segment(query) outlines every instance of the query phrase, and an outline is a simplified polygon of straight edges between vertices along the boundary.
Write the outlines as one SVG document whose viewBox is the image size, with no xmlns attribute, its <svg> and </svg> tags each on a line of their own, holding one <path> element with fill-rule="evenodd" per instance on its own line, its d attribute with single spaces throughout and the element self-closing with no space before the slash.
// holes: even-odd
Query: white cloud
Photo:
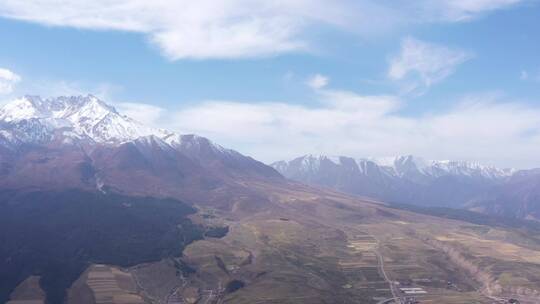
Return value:
<svg viewBox="0 0 540 304">
<path fill-rule="evenodd" d="M 428 113 L 415 117 L 399 114 L 404 102 L 395 96 L 363 96 L 352 92 L 320 89 L 318 103 L 314 106 L 296 105 L 278 102 L 245 103 L 230 101 L 207 101 L 175 111 L 155 110 L 151 124 L 185 133 L 193 133 L 208 137 L 223 145 L 267 162 L 283 159 L 288 159 L 307 153 L 321 153 L 335 155 L 347 155 L 355 157 L 390 156 L 401 154 L 413 154 L 433 159 L 471 160 L 502 166 L 528 167 L 540 166 L 540 162 L 537 157 L 540 153 L 540 107 L 522 104 L 496 95 L 469 96 L 459 101 L 458 105 L 438 113 Z"/>
<path fill-rule="evenodd" d="M 484 13 L 508 7 L 516 4 L 522 2 L 521 0 L 449 0 L 445 1 L 440 1 L 441 11 L 442 16 L 451 21 L 463 21 L 472 19 Z"/>
<path fill-rule="evenodd" d="M 419 1 L 399 0 L 395 1 L 357 0 L 166 0 L 147 1 L 143 0 L 99 0 L 89 1 L 67 0 L 2 0 L 0 4 L 0 16 L 52 26 L 63 26 L 85 29 L 129 31 L 143 34 L 169 58 L 173 60 L 188 58 L 237 58 L 267 56 L 286 52 L 309 51 L 314 47 L 308 37 L 319 27 L 331 27 L 364 35 L 379 33 L 430 22 L 452 22 L 468 20 L 493 10 L 505 8 L 521 1 L 517 0 L 445 0 L 437 1 L 427 0 Z"/>
<path fill-rule="evenodd" d="M 332 3 L 322 0 L 309 1 L 305 0 L 276 1 L 228 0 L 161 0 L 157 1 L 125 0 L 116 1 L 104 0 L 89 1 L 61 0 L 32 0 L 28 1 L 4 0 L 0 5 L 0 15 L 7 17 L 55 26 L 64 26 L 88 29 L 132 31 L 148 35 L 150 41 L 159 47 L 163 54 L 173 60 L 185 58 L 231 58 L 264 56 L 306 49 L 308 45 L 301 36 L 301 31 L 312 24 L 340 25 L 346 12 L 342 7 L 341 0 Z M 323 9 L 330 6 L 328 10 Z"/>
<path fill-rule="evenodd" d="M 8 94 L 12 93 L 15 85 L 16 84 L 21 80 L 21 77 L 8 69 L 0 68 L 0 94 Z"/>
<path fill-rule="evenodd" d="M 114 106 L 120 113 L 147 125 L 155 127 L 159 127 L 159 122 L 160 118 L 164 115 L 165 110 L 159 107 L 153 105 L 138 103 L 134 103 L 122 102 L 120 103 L 115 103 Z"/>
<path fill-rule="evenodd" d="M 462 50 L 450 48 L 441 45 L 430 43 L 409 37 L 402 40 L 400 55 L 391 59 L 388 76 L 391 79 L 399 81 L 407 88 L 407 91 L 413 91 L 419 89 L 425 89 L 436 83 L 441 81 L 453 73 L 458 65 L 473 57 L 470 53 Z"/>
<path fill-rule="evenodd" d="M 327 86 L 329 82 L 329 78 L 323 75 L 319 74 L 316 74 L 307 79 L 306 84 L 313 89 L 321 89 Z"/>
</svg>

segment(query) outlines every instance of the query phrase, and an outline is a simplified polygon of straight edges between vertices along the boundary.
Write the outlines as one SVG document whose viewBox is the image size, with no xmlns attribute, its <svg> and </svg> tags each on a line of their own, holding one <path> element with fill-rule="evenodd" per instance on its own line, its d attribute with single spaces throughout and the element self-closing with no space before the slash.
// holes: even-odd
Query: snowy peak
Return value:
<svg viewBox="0 0 540 304">
<path fill-rule="evenodd" d="M 280 161 L 272 164 L 272 166 L 280 172 L 286 170 L 290 167 L 294 167 L 298 170 L 302 172 L 309 173 L 315 173 L 320 171 L 322 165 L 326 164 L 337 165 L 341 165 L 341 157 L 337 157 L 324 155 L 317 155 L 309 154 L 297 158 L 290 161 Z"/>
<path fill-rule="evenodd" d="M 486 166 L 476 162 L 461 161 L 441 160 L 428 160 L 414 156 L 410 155 L 406 156 L 399 156 L 395 158 L 392 164 L 388 166 L 392 168 L 398 176 L 406 176 L 412 174 L 419 174 L 436 178 L 447 175 L 475 177 L 481 177 L 491 179 L 497 179 L 506 177 L 511 175 L 516 171 L 512 169 L 502 169 L 491 166 Z"/>
<path fill-rule="evenodd" d="M 155 135 L 161 138 L 170 134 L 169 132 L 148 127 L 130 118 L 118 113 L 115 108 L 109 105 L 92 95 L 85 96 L 74 96 L 43 99 L 38 96 L 27 96 L 13 101 L 0 109 L 0 121 L 13 129 L 26 125 L 30 121 L 39 126 L 39 132 L 46 132 L 62 130 L 61 136 L 66 136 L 70 139 L 88 139 L 100 143 L 120 143 L 132 140 L 144 136 Z M 16 134 L 9 134 L 11 139 L 27 142 L 39 136 L 31 136 L 32 129 L 24 129 L 25 132 L 31 132 L 22 138 Z M 38 137 L 43 139 L 43 135 Z"/>
<path fill-rule="evenodd" d="M 236 151 L 224 148 L 203 137 L 195 135 L 183 135 L 161 129 L 152 128 L 117 112 L 115 108 L 107 104 L 93 95 L 85 96 L 67 96 L 44 99 L 38 96 L 26 96 L 15 100 L 0 108 L 0 145 L 10 148 L 15 148 L 23 144 L 35 144 L 39 145 L 53 143 L 67 144 L 82 143 L 91 145 L 95 143 L 111 145 L 119 145 L 129 142 L 140 148 L 155 148 L 166 151 L 176 150 L 197 161 L 204 162 L 218 159 L 229 163 L 242 162 L 248 159 Z"/>
<path fill-rule="evenodd" d="M 271 165 L 284 176 L 290 179 L 313 185 L 328 187 L 347 193 L 374 198 L 386 202 L 429 206 L 448 207 L 462 207 L 477 199 L 495 187 L 506 183 L 514 178 L 514 170 L 485 166 L 475 162 L 439 160 L 428 160 L 411 155 L 381 158 L 356 158 L 341 156 L 311 155 L 305 155 L 289 161 L 281 161 Z"/>
<path fill-rule="evenodd" d="M 15 100 L 0 109 L 0 152 L 15 157 L 22 155 L 36 147 L 47 149 L 52 148 L 59 151 L 81 151 L 89 155 L 97 151 L 95 157 L 103 157 L 107 163 L 124 162 L 128 168 L 132 165 L 151 170 L 145 173 L 152 175 L 155 169 L 174 171 L 181 167 L 189 172 L 193 170 L 206 170 L 202 175 L 210 174 L 217 178 L 244 177 L 260 177 L 278 179 L 283 178 L 275 170 L 251 158 L 232 150 L 226 149 L 203 137 L 192 135 L 183 135 L 160 129 L 150 127 L 119 113 L 116 109 L 92 95 L 82 96 L 60 97 L 44 99 L 37 96 L 27 96 Z M 126 156 L 118 161 L 115 155 Z M 173 176 L 184 176 L 185 171 L 179 175 L 175 172 Z"/>
<path fill-rule="evenodd" d="M 319 173 L 323 164 L 339 167 L 346 170 L 352 170 L 364 175 L 368 175 L 372 173 L 380 174 L 381 172 L 395 178 L 407 179 L 419 182 L 428 179 L 438 178 L 444 176 L 461 176 L 475 178 L 483 178 L 496 180 L 511 176 L 516 171 L 512 169 L 502 169 L 490 166 L 484 166 L 475 162 L 440 160 L 428 160 L 411 155 L 400 156 L 389 158 L 363 158 L 355 159 L 350 157 L 342 156 L 312 155 L 310 154 L 302 156 L 291 161 L 282 161 L 271 164 L 275 169 L 282 173 L 286 172 L 292 168 L 300 172 L 307 173 Z"/>
<path fill-rule="evenodd" d="M 43 107 L 41 100 L 39 98 L 28 96 L 22 98 L 14 100 L 6 105 L 0 109 L 0 120 L 7 122 L 17 121 L 30 119 L 35 118 L 40 118 L 45 117 L 49 114 L 46 110 L 46 107 Z"/>
<path fill-rule="evenodd" d="M 84 96 L 61 97 L 43 100 L 40 96 L 25 96 L 9 103 L 0 110 L 0 120 L 8 122 L 42 118 L 57 119 L 75 117 L 79 116 L 93 118 L 97 118 L 102 117 L 110 113 L 118 114 L 114 108 L 106 104 L 93 95 L 88 95 Z"/>
</svg>

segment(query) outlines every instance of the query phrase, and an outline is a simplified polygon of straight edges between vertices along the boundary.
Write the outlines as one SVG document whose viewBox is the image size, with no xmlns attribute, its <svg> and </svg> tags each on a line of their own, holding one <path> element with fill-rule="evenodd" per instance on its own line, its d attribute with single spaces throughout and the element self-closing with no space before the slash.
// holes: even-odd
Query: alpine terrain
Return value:
<svg viewBox="0 0 540 304">
<path fill-rule="evenodd" d="M 49 98 L 27 96 L 14 100 L 0 108 L 0 302 L 13 304 L 34 303 L 216 303 L 486 303 L 537 303 L 540 296 L 540 225 L 533 221 L 503 221 L 497 216 L 512 213 L 519 218 L 538 218 L 538 175 L 536 171 L 518 172 L 462 162 L 428 162 L 409 156 L 387 161 L 307 156 L 269 166 L 196 135 L 187 135 L 149 127 L 121 114 L 112 106 L 92 95 Z M 475 211 L 431 208 L 427 206 L 468 208 Z M 418 208 L 392 204 L 397 202 L 422 205 Z M 517 212 L 508 204 L 521 204 Z"/>
<path fill-rule="evenodd" d="M 368 197 L 392 203 L 437 207 L 463 208 L 505 217 L 540 220 L 540 206 L 538 170 L 526 170 L 504 169 L 463 161 L 447 161 L 426 160 L 411 155 L 380 159 L 357 159 L 343 156 L 335 157 L 320 155 L 305 155 L 289 161 L 282 161 L 271 164 L 275 169 L 288 178 L 309 184 L 323 186 L 356 195 Z"/>
</svg>

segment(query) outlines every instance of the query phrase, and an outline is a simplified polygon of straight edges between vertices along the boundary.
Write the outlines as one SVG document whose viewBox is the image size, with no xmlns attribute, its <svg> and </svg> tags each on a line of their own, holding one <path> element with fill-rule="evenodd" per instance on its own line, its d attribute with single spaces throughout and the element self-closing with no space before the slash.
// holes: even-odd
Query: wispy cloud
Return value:
<svg viewBox="0 0 540 304">
<path fill-rule="evenodd" d="M 113 104 L 120 113 L 147 125 L 155 127 L 160 127 L 160 120 L 164 115 L 165 109 L 152 105 L 140 103 L 126 102 L 121 102 Z"/>
<path fill-rule="evenodd" d="M 313 89 L 321 89 L 325 87 L 329 84 L 330 79 L 326 76 L 319 74 L 315 74 L 310 77 L 306 80 L 306 84 Z"/>
<path fill-rule="evenodd" d="M 308 36 L 311 31 L 321 27 L 330 27 L 343 31 L 367 35 L 400 29 L 404 26 L 433 22 L 458 22 L 472 19 L 487 12 L 508 7 L 521 1 L 517 0 L 458 0 L 424 1 L 328 0 L 273 0 L 166 0 L 156 1 L 122 0 L 115 1 L 107 0 L 81 1 L 75 0 L 2 0 L 0 4 L 0 16 L 52 26 L 63 26 L 83 29 L 127 31 L 141 33 L 147 36 L 149 41 L 158 47 L 164 55 L 173 60 L 189 58 L 203 59 L 208 58 L 238 58 L 268 56 L 288 52 L 311 51 L 314 47 Z"/>
<path fill-rule="evenodd" d="M 520 80 L 535 83 L 540 83 L 540 70 L 529 72 L 531 71 L 525 70 L 521 70 L 520 73 Z"/>
<path fill-rule="evenodd" d="M 21 77 L 12 71 L 8 69 L 2 68 L 0 68 L 0 94 L 9 94 L 13 92 L 14 87 L 21 79 Z"/>
<path fill-rule="evenodd" d="M 440 8 L 440 13 L 442 17 L 450 21 L 464 21 L 472 19 L 485 13 L 514 5 L 524 1 L 518 0 L 457 0 L 435 1 L 426 0 L 430 2 L 437 2 Z"/>
<path fill-rule="evenodd" d="M 29 1 L 5 0 L 0 3 L 0 15 L 11 18 L 55 26 L 64 26 L 85 29 L 130 31 L 146 34 L 149 41 L 158 46 L 164 55 L 173 60 L 187 58 L 203 59 L 208 58 L 232 58 L 266 56 L 286 52 L 304 50 L 309 47 L 302 37 L 302 31 L 313 24 L 339 25 L 347 13 L 342 5 L 347 1 L 337 0 L 331 3 L 323 0 L 308 1 L 302 0 L 281 1 L 217 0 L 175 0 L 153 1 L 125 0 L 118 1 L 102 0 L 90 1 L 60 0 L 33 0 Z"/>
<path fill-rule="evenodd" d="M 400 82 L 407 92 L 416 91 L 420 90 L 420 92 L 441 81 L 446 78 L 454 72 L 457 66 L 472 58 L 472 54 L 466 51 L 431 43 L 409 37 L 402 40 L 400 53 L 391 59 L 388 74 L 389 78 Z"/>
</svg>

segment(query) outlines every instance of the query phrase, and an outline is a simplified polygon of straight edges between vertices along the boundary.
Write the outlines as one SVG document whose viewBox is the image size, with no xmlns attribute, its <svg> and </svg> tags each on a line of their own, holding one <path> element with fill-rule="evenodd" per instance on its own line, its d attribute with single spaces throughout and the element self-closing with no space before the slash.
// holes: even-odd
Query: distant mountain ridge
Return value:
<svg viewBox="0 0 540 304">
<path fill-rule="evenodd" d="M 280 171 L 285 171 L 292 166 L 299 170 L 308 171 L 316 171 L 321 168 L 321 162 L 329 161 L 339 166 L 347 166 L 365 175 L 369 175 L 370 171 L 376 166 L 383 172 L 390 176 L 397 177 L 407 177 L 412 178 L 412 174 L 419 174 L 426 177 L 439 177 L 447 175 L 459 175 L 482 178 L 495 179 L 501 179 L 512 175 L 517 170 L 513 169 L 502 169 L 491 166 L 484 166 L 476 162 L 441 160 L 426 160 L 412 155 L 398 156 L 391 158 L 362 158 L 356 159 L 344 156 L 306 155 L 297 158 L 291 161 L 279 161 L 271 165 Z"/>
<path fill-rule="evenodd" d="M 288 178 L 310 184 L 333 188 L 344 192 L 362 196 L 366 196 L 389 202 L 427 206 L 462 208 L 468 208 L 479 211 L 523 218 L 540 219 L 540 196 L 530 196 L 531 191 L 540 194 L 540 178 L 536 182 L 529 180 L 536 175 L 513 169 L 502 169 L 473 162 L 457 161 L 440 161 L 426 160 L 411 155 L 380 159 L 374 158 L 357 159 L 343 156 L 333 157 L 322 155 L 305 155 L 289 161 L 279 161 L 271 165 L 283 175 Z M 524 175 L 521 182 L 527 184 L 527 191 L 523 190 L 511 200 L 507 198 L 508 189 L 520 175 Z M 501 201 L 505 201 L 503 208 Z"/>
</svg>

